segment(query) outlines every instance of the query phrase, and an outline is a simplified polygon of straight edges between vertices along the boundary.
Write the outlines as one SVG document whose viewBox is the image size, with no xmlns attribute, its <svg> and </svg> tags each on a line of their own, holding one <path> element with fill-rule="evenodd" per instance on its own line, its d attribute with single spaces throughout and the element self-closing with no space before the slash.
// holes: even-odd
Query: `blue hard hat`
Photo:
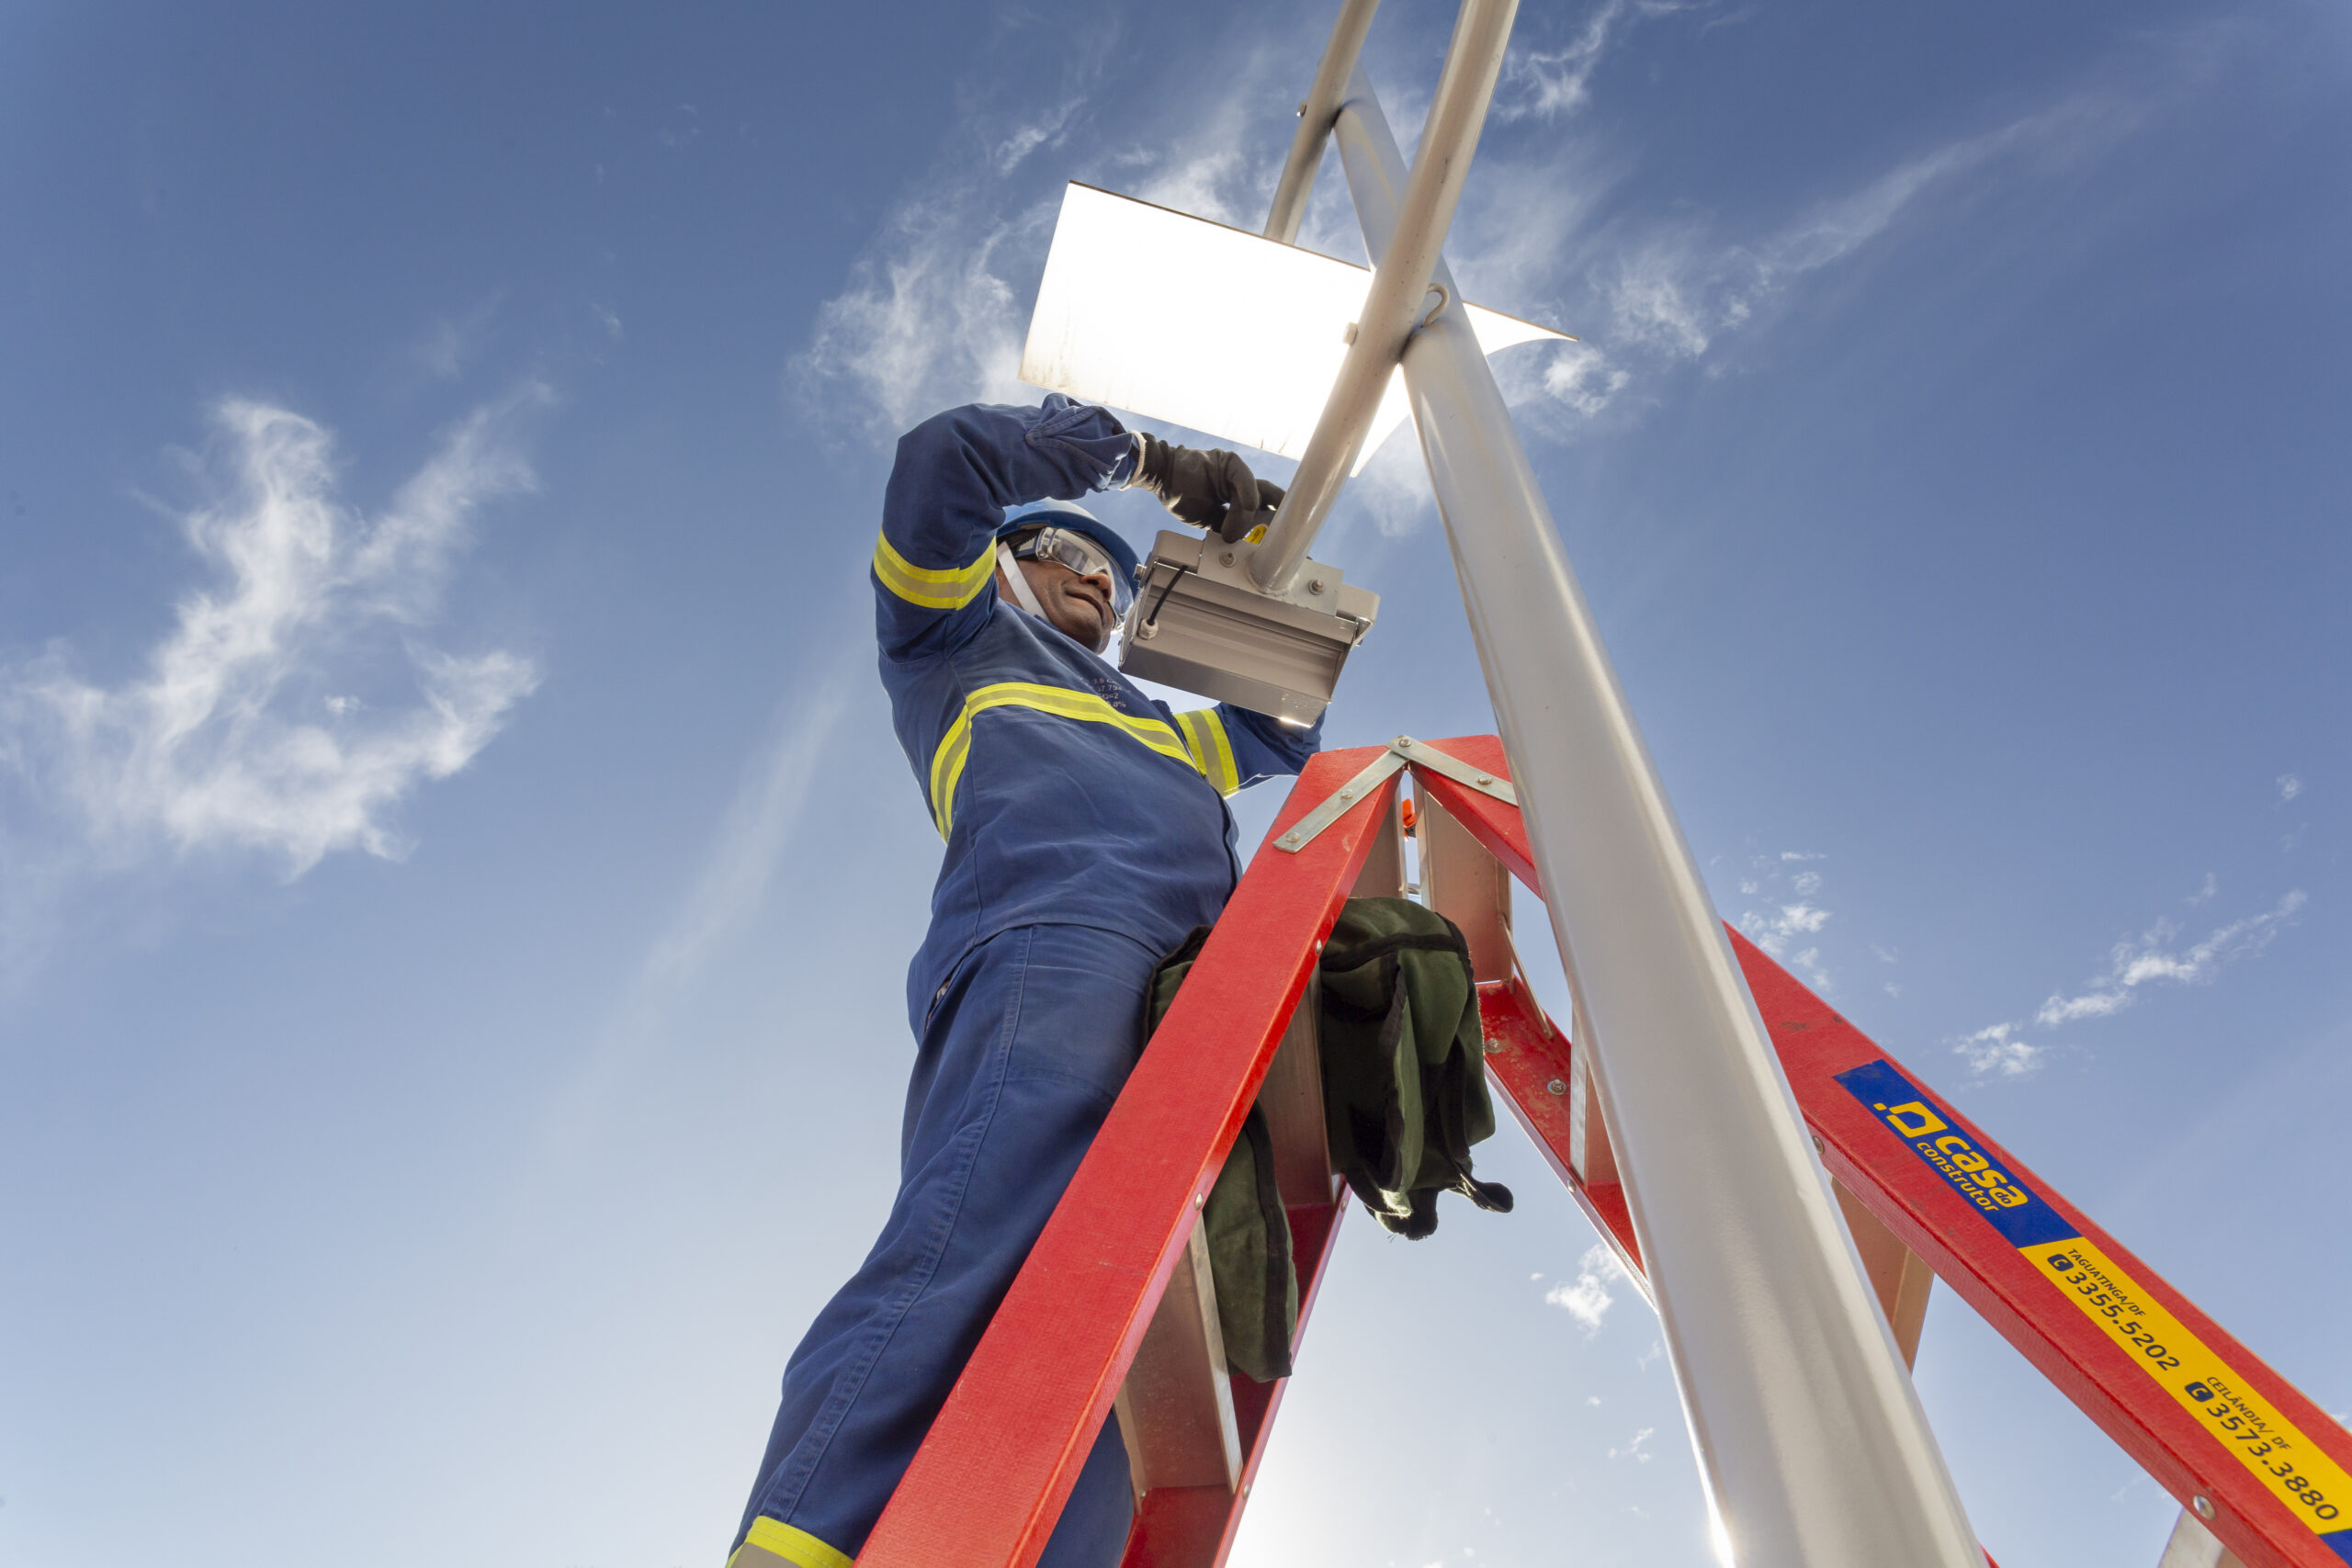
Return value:
<svg viewBox="0 0 2352 1568">
<path fill-rule="evenodd" d="M 1081 534 L 1100 545 L 1112 558 L 1125 579 L 1117 586 L 1122 593 L 1132 593 L 1139 561 L 1132 546 L 1119 534 L 1075 502 L 1047 499 L 1011 509 L 996 535 L 1001 541 L 1029 531 L 1052 525 Z"/>
</svg>

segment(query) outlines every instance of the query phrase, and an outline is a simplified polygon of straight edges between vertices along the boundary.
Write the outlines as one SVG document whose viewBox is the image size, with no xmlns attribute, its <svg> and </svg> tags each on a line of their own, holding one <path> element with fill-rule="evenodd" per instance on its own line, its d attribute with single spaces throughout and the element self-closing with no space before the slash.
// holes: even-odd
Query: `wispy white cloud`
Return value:
<svg viewBox="0 0 2352 1568">
<path fill-rule="evenodd" d="M 1588 1341 L 1599 1332 L 1615 1298 L 1610 1287 L 1625 1282 L 1629 1277 L 1612 1250 L 1604 1244 L 1595 1244 L 1580 1257 L 1576 1280 L 1553 1285 L 1544 1294 L 1546 1303 L 1563 1308 L 1582 1326 Z"/>
<path fill-rule="evenodd" d="M 1713 257 L 1702 258 L 1698 241 L 1682 237 L 1660 237 L 1618 254 L 1606 264 L 1604 299 L 1610 314 L 1611 339 L 1667 360 L 1695 359 L 1706 353 L 1718 332 L 1745 321 L 1747 310 L 1698 269 L 1721 264 Z"/>
<path fill-rule="evenodd" d="M 1890 161 L 1879 173 L 1845 191 L 1825 195 L 1752 234 L 1731 233 L 1709 213 L 1640 209 L 1617 197 L 1634 169 L 1595 134 L 1550 134 L 1538 151 L 1491 137 L 1454 229 L 1465 286 L 1482 301 L 1553 322 L 1587 342 L 1504 356 L 1496 368 L 1509 398 L 1531 430 L 1561 440 L 1577 440 L 1609 411 L 1638 418 L 1668 372 L 1697 364 L 1719 373 L 1729 341 L 1756 339 L 1819 278 L 1905 232 L 1942 220 L 1996 187 L 2064 177 L 2086 166 L 2135 130 L 2183 83 L 2200 79 L 2209 50 L 2186 44 L 2142 61 L 2097 68 L 2042 108 Z M 1497 100 L 1499 119 L 1567 120 L 1596 100 L 1598 72 L 1643 21 L 1683 11 L 1707 15 L 1709 27 L 1737 17 L 1679 0 L 1600 0 L 1560 44 L 1526 48 L 1509 62 Z M 1502 259 L 1495 265 L 1476 259 L 1490 250 Z"/>
<path fill-rule="evenodd" d="M 2281 803 L 2292 801 L 2301 794 L 2304 787 L 2303 783 L 2298 774 L 2290 773 L 2279 775 L 2276 781 Z"/>
<path fill-rule="evenodd" d="M 1385 537 L 1399 537 L 1412 533 L 1434 506 L 1434 496 L 1417 439 L 1410 428 L 1400 428 L 1378 450 L 1351 482 L 1351 494 L 1368 515 L 1377 532 Z M 1344 521 L 1329 534 L 1322 550 L 1329 556 L 1342 559 L 1347 538 Z"/>
<path fill-rule="evenodd" d="M 354 848 L 390 858 L 403 847 L 391 811 L 423 783 L 453 775 L 481 751 L 539 679 L 533 660 L 508 649 L 451 654 L 424 640 L 473 515 L 486 500 L 532 489 L 533 478 L 516 446 L 517 422 L 549 398 L 534 386 L 461 422 L 379 515 L 364 516 L 339 497 L 333 437 L 317 423 L 280 407 L 232 400 L 213 411 L 220 446 L 198 468 L 215 494 L 178 518 L 187 541 L 212 580 L 180 600 L 172 629 L 148 652 L 143 673 L 112 685 L 82 674 L 66 646 L 0 671 L 0 760 L 31 800 L 74 823 L 85 848 L 118 864 L 161 844 L 181 852 L 214 849 L 261 852 L 298 877 L 329 853 Z"/>
<path fill-rule="evenodd" d="M 1554 49 L 1517 48 L 1506 59 L 1494 97 L 1495 113 L 1506 119 L 1532 117 L 1548 120 L 1578 112 L 1590 101 L 1589 81 L 1614 40 L 1632 22 L 1694 8 L 1693 0 L 1603 0 L 1588 13 L 1569 41 Z"/>
<path fill-rule="evenodd" d="M 2183 930 L 2171 919 L 2161 919 L 2137 937 L 2114 945 L 2104 971 L 2075 994 L 2053 993 L 2035 1012 L 2031 1024 L 2048 1032 L 2086 1020 L 2109 1017 L 2132 1006 L 2148 985 L 2210 984 L 2230 962 L 2261 950 L 2290 924 L 2309 900 L 2301 890 L 2290 890 L 2272 909 L 2235 920 L 2185 947 L 2178 944 Z M 2022 1039 L 2025 1023 L 2005 1021 L 1952 1040 L 1952 1047 L 1977 1077 L 2015 1079 L 2030 1076 L 2045 1065 L 2052 1047 Z M 2218 893 L 2218 880 L 2209 873 L 2199 892 L 2185 900 L 2193 906 L 2205 902 Z"/>
<path fill-rule="evenodd" d="M 832 638 L 838 651 L 824 668 L 797 676 L 742 766 L 731 802 L 713 831 L 682 897 L 650 940 L 640 966 L 619 991 L 605 1026 L 570 1082 L 557 1092 L 542 1126 L 543 1177 L 597 1146 L 598 1132 L 618 1112 L 663 1043 L 676 1009 L 766 908 L 770 895 L 787 872 L 789 855 L 848 713 L 853 686 L 865 661 L 856 638 Z"/>
<path fill-rule="evenodd" d="M 1781 906 L 1773 923 L 1777 931 L 1783 934 L 1818 932 L 1829 918 L 1827 911 L 1806 903 Z M 1815 874 L 1809 874 L 1795 880 L 1818 888 L 1819 877 Z"/>
<path fill-rule="evenodd" d="M 1612 363 L 1602 349 L 1578 342 L 1559 346 L 1552 351 L 1540 370 L 1544 390 L 1553 400 L 1587 419 L 1600 414 L 1632 380 L 1631 372 Z"/>
<path fill-rule="evenodd" d="M 808 345 L 786 366 L 786 385 L 800 407 L 818 420 L 878 445 L 932 413 L 971 400 L 1016 401 L 1038 395 L 1017 378 L 1023 337 L 1060 201 L 1062 181 L 1078 171 L 1036 168 L 1034 154 L 1061 145 L 1085 112 L 1100 61 L 1081 56 L 1070 67 L 1071 80 L 1043 111 L 1028 101 L 1013 111 L 980 104 L 965 111 L 936 164 L 900 195 L 853 266 L 843 288 L 820 305 Z"/>
<path fill-rule="evenodd" d="M 2015 1037 L 2017 1025 L 2000 1022 L 1965 1036 L 1954 1043 L 1955 1053 L 1962 1056 L 1974 1075 L 1981 1077 L 2021 1077 L 2030 1076 L 2041 1066 L 2048 1049 Z"/>
<path fill-rule="evenodd" d="M 1261 151 L 1253 154 L 1236 148 L 1214 148 L 1203 151 L 1188 151 L 1150 164 L 1134 192 L 1140 199 L 1238 228 L 1255 229 L 1264 219 L 1255 211 L 1267 168 L 1277 166 Z"/>
<path fill-rule="evenodd" d="M 1638 1429 L 1632 1437 L 1621 1445 L 1611 1447 L 1607 1451 L 1607 1457 L 1611 1460 L 1629 1458 L 1644 1463 L 1649 1462 L 1655 1456 L 1645 1450 L 1645 1445 L 1655 1434 L 1656 1428 L 1646 1427 Z"/>
<path fill-rule="evenodd" d="M 1531 434 L 1577 440 L 1605 417 L 1637 417 L 1665 374 L 1695 363 L 1719 363 L 1726 336 L 1755 334 L 1791 303 L 1804 281 L 1852 258 L 1936 203 L 1940 211 L 1974 197 L 1998 171 L 2054 174 L 2093 159 L 2138 123 L 2144 97 L 2087 85 L 2041 110 L 1893 161 L 1852 189 L 1815 201 L 1756 234 L 1736 235 L 1705 214 L 1606 210 L 1635 168 L 1600 136 L 1510 130 L 1570 121 L 1605 89 L 1600 71 L 1644 25 L 1686 12 L 1711 24 L 1732 17 L 1702 0 L 1600 0 L 1555 39 L 1532 39 L 1510 56 L 1496 98 L 1498 119 L 1456 219 L 1450 254 L 1472 299 L 1575 332 L 1587 341 L 1512 350 L 1496 360 L 1497 380 Z M 1240 228 L 1260 224 L 1289 138 L 1290 52 L 1270 46 L 1221 73 L 1213 87 L 1154 126 L 1093 111 L 1094 72 L 1082 68 L 1039 108 L 978 106 L 966 111 L 938 164 L 896 206 L 841 292 L 822 306 L 808 349 L 793 360 L 789 378 L 806 409 L 879 442 L 935 410 L 975 398 L 1028 399 L 1016 375 L 1028 307 L 1050 237 L 1062 178 L 1078 177 Z M 1353 488 L 1384 534 L 1424 526 L 1431 509 L 1409 440 L 1392 441 Z M 1325 179 L 1308 206 L 1301 243 L 1351 259 L 1363 254 L 1343 188 Z M 1408 151 L 1426 97 L 1408 84 L 1383 83 L 1385 107 Z"/>
<path fill-rule="evenodd" d="M 982 205 L 969 190 L 943 189 L 910 197 L 891 212 L 881 237 L 854 265 L 848 287 L 820 305 L 810 346 L 792 361 L 787 374 L 805 406 L 821 415 L 847 418 L 875 439 L 894 434 L 943 408 L 978 400 L 1015 400 L 1027 396 L 1017 378 L 1024 321 L 1016 277 L 1031 288 L 1057 209 L 1052 202 L 1038 202 L 1002 218 L 982 217 Z"/>
<path fill-rule="evenodd" d="M 808 347 L 791 360 L 786 378 L 801 406 L 874 442 L 888 438 L 933 411 L 972 399 L 1024 400 L 1037 395 L 1016 378 L 1028 314 L 1057 214 L 1063 179 L 1078 178 L 1209 220 L 1252 231 L 1261 224 L 1290 141 L 1289 116 L 1277 114 L 1295 63 L 1286 51 L 1270 47 L 1247 55 L 1173 120 L 1045 163 L 1038 152 L 1076 146 L 1075 125 L 1098 126 L 1085 90 L 1069 91 L 1048 109 L 1011 114 L 982 105 L 967 111 L 938 163 L 895 204 L 840 292 L 820 306 Z M 1576 209 L 1553 182 L 1525 199 L 1486 203 L 1486 219 L 1464 213 L 1464 227 L 1481 225 L 1475 288 L 1556 265 L 1554 242 Z M 1568 344 L 1556 358 L 1530 353 L 1506 357 L 1506 392 L 1516 403 L 1554 405 L 1582 415 L 1599 412 L 1625 385 L 1626 376 L 1592 346 Z M 1351 210 L 1338 181 L 1324 180 L 1310 201 L 1299 239 L 1305 247 L 1352 259 L 1362 254 Z M 1428 492 L 1419 475 L 1370 473 L 1358 491 L 1372 499 L 1382 527 L 1399 532 L 1427 514 Z M 1386 105 L 1409 145 L 1412 99 L 1401 94 Z M 1410 440 L 1398 440 L 1378 457 L 1419 468 Z M 1480 185 L 1490 194 L 1511 186 L 1510 168 L 1499 164 Z"/>
<path fill-rule="evenodd" d="M 1798 939 L 1817 936 L 1830 921 L 1831 911 L 1814 901 L 1822 890 L 1823 879 L 1818 871 L 1790 869 L 1826 858 L 1818 852 L 1790 851 L 1751 859 L 1748 874 L 1738 882 L 1739 892 L 1749 897 L 1770 900 L 1762 907 L 1745 909 L 1736 922 L 1741 931 L 1767 953 L 1788 964 L 1817 991 L 1834 990 L 1834 980 L 1823 963 L 1818 943 L 1795 948 Z"/>
<path fill-rule="evenodd" d="M 654 133 L 655 140 L 662 148 L 674 152 L 684 151 L 699 141 L 704 131 L 698 107 L 693 104 L 682 103 L 675 106 Z"/>
<path fill-rule="evenodd" d="M 1889 233 L 1933 196 L 1962 200 L 1967 178 L 2005 164 L 2025 174 L 2054 175 L 2079 166 L 2132 131 L 2146 116 L 2144 103 L 2124 95 L 2097 88 L 2073 94 L 2046 108 L 1903 159 L 1856 189 L 1817 201 L 1776 230 L 1755 240 L 1723 242 L 1702 221 L 1683 218 L 1622 241 L 1592 264 L 1612 344 L 1635 346 L 1661 363 L 1701 359 L 1727 333 L 1756 326 L 1782 308 L 1794 287 L 1808 276 L 1845 261 Z"/>
<path fill-rule="evenodd" d="M 748 765 L 692 887 L 664 931 L 652 943 L 645 964 L 644 981 L 650 989 L 673 988 L 689 979 L 757 914 L 766 898 L 816 781 L 822 776 L 822 759 L 846 709 L 853 667 L 863 661 L 843 657 L 813 682 L 797 686 L 779 711 L 767 740 Z"/>
<path fill-rule="evenodd" d="M 494 295 L 458 315 L 437 317 L 409 351 L 409 357 L 415 369 L 434 380 L 451 382 L 459 379 L 479 355 L 489 337 L 491 327 L 503 301 L 503 296 Z"/>
<path fill-rule="evenodd" d="M 1085 102 L 1083 96 L 1073 96 L 1035 118 L 1015 126 L 992 150 L 991 162 L 1001 175 L 1012 172 L 1038 149 L 1060 144 L 1067 125 Z"/>
<path fill-rule="evenodd" d="M 2223 964 L 2267 946 L 2306 904 L 2306 895 L 2292 889 L 2271 910 L 2230 923 L 2187 948 L 2175 947 L 2181 929 L 2170 919 L 2160 919 L 2135 940 L 2118 943 L 2111 951 L 2108 970 L 2076 995 L 2053 994 L 2036 1013 L 2036 1022 L 2050 1028 L 2083 1019 L 2109 1016 L 2131 1005 L 2140 988 L 2152 983 L 2208 984 Z"/>
</svg>

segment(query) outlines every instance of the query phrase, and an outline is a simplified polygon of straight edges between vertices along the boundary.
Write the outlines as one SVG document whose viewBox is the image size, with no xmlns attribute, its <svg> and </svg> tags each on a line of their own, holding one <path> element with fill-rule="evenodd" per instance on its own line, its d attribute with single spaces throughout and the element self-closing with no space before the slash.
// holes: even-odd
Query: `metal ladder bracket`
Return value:
<svg viewBox="0 0 2352 1568">
<path fill-rule="evenodd" d="M 1388 743 L 1386 750 L 1273 840 L 1273 847 L 1286 853 L 1298 853 L 1383 783 L 1409 763 L 1432 771 L 1510 806 L 1517 806 L 1517 795 L 1507 777 L 1477 768 L 1434 746 L 1400 735 Z"/>
</svg>

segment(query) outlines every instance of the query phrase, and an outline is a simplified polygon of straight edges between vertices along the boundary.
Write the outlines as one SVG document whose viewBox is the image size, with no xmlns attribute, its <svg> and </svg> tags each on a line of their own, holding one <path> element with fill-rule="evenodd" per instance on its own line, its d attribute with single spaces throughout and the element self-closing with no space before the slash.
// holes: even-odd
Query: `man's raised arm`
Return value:
<svg viewBox="0 0 2352 1568">
<path fill-rule="evenodd" d="M 1123 485 L 1134 471 L 1136 440 L 1108 411 L 1053 393 L 1038 407 L 972 404 L 933 416 L 902 436 L 886 493 L 882 525 L 873 558 L 877 638 L 887 657 L 902 660 L 952 651 L 984 625 L 991 606 L 995 535 L 1005 508 L 1044 499 L 1074 500 L 1093 491 Z"/>
</svg>

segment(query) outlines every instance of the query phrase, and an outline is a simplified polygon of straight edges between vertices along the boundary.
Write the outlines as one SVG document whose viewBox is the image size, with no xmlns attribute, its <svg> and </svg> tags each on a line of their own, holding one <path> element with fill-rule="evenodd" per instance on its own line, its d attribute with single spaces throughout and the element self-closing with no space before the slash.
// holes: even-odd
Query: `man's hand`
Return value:
<svg viewBox="0 0 2352 1568">
<path fill-rule="evenodd" d="M 1143 452 L 1130 486 L 1146 489 L 1182 523 L 1215 532 L 1227 543 L 1241 539 L 1253 529 L 1269 522 L 1284 494 L 1283 487 L 1255 478 L 1241 457 L 1227 449 L 1195 450 L 1168 443 L 1148 434 L 1139 434 Z"/>
</svg>

